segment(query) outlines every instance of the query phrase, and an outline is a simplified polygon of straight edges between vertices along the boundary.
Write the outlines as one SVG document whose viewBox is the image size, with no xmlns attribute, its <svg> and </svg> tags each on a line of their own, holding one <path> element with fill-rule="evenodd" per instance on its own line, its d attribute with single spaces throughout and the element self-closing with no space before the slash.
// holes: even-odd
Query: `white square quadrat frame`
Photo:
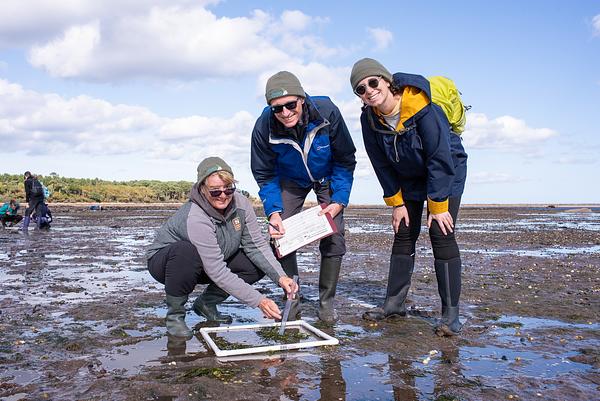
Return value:
<svg viewBox="0 0 600 401">
<path fill-rule="evenodd" d="M 279 327 L 282 323 L 269 323 L 245 325 L 216 327 L 204 327 L 199 330 L 204 339 L 215 353 L 217 357 L 221 357 L 271 352 L 283 351 L 329 345 L 339 345 L 339 340 L 325 333 L 306 322 L 302 320 L 290 321 L 286 323 L 286 328 L 303 328 L 321 340 L 295 343 L 252 347 L 230 350 L 221 350 L 212 339 L 209 334 L 213 332 L 227 332 L 251 330 L 266 327 Z"/>
</svg>

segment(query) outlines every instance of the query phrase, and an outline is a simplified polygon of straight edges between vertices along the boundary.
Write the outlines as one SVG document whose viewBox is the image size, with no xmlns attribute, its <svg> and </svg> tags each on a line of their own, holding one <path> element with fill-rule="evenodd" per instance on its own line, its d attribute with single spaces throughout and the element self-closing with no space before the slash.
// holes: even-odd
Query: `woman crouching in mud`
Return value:
<svg viewBox="0 0 600 401">
<path fill-rule="evenodd" d="M 371 320 L 379 320 L 394 316 L 406 316 L 405 300 L 410 286 L 414 265 L 415 245 L 419 235 L 424 201 L 427 200 L 427 222 L 435 260 L 435 269 L 442 306 L 442 319 L 435 329 L 439 336 L 456 335 L 461 329 L 459 318 L 459 299 L 461 288 L 461 258 L 454 234 L 455 226 L 466 177 L 466 155 L 459 136 L 451 132 L 448 121 L 442 109 L 431 101 L 429 82 L 423 76 L 401 73 L 392 74 L 376 60 L 364 58 L 354 64 L 350 79 L 353 91 L 364 104 L 361 117 L 362 132 L 366 150 L 384 192 L 384 202 L 393 207 L 392 223 L 395 234 L 390 262 L 386 299 L 383 307 L 364 313 L 363 318 Z"/>
<path fill-rule="evenodd" d="M 167 310 L 166 325 L 168 334 L 177 337 L 192 338 L 192 332 L 185 323 L 185 306 L 189 295 L 198 283 L 209 284 L 202 295 L 198 296 L 193 305 L 194 312 L 208 320 L 231 324 L 232 318 L 217 311 L 217 305 L 225 301 L 231 294 L 245 304 L 260 308 L 266 318 L 281 319 L 281 313 L 276 303 L 250 286 L 266 274 L 290 295 L 297 291 L 297 286 L 292 279 L 287 277 L 277 261 L 260 229 L 252 204 L 247 198 L 236 191 L 233 173 L 229 165 L 219 157 L 209 157 L 198 165 L 198 179 L 190 193 L 190 200 L 162 225 L 147 252 L 148 266 L 151 276 L 165 285 Z"/>
</svg>

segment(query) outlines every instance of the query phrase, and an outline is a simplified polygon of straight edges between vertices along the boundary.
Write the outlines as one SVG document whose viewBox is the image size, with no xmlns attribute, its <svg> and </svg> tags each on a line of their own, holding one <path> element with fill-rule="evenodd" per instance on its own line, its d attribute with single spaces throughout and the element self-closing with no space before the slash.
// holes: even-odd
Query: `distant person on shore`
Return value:
<svg viewBox="0 0 600 401">
<path fill-rule="evenodd" d="M 434 263 L 442 307 L 442 318 L 435 331 L 440 336 L 457 334 L 461 329 L 459 318 L 459 300 L 461 288 L 461 259 L 454 232 L 466 177 L 467 159 L 460 137 L 451 131 L 449 123 L 442 109 L 431 101 L 430 83 L 423 76 L 401 73 L 392 74 L 376 60 L 364 58 L 354 64 L 350 78 L 352 89 L 363 103 L 361 121 L 364 144 L 377 177 L 383 189 L 384 202 L 392 208 L 392 224 L 395 234 L 390 262 L 386 299 L 383 307 L 364 313 L 363 318 L 371 320 L 379 320 L 394 316 L 406 316 L 405 300 L 410 287 L 414 267 L 415 247 L 420 231 L 424 201 L 427 201 L 427 222 L 434 255 Z"/>
<path fill-rule="evenodd" d="M 197 182 L 192 188 L 189 201 L 162 225 L 147 252 L 149 273 L 157 280 L 165 285 L 167 310 L 166 325 L 169 335 L 191 339 L 192 333 L 185 322 L 185 303 L 197 284 L 209 284 L 203 293 L 194 301 L 193 311 L 211 321 L 230 324 L 233 318 L 218 312 L 217 305 L 225 301 L 230 294 L 247 305 L 260 308 L 265 317 L 281 319 L 281 313 L 276 303 L 250 286 L 261 279 L 265 274 L 292 296 L 298 290 L 292 278 L 287 277 L 272 253 L 268 243 L 261 231 L 251 202 L 236 190 L 234 176 L 231 168 L 225 161 L 217 157 L 210 157 L 203 160 L 197 168 Z"/>
<path fill-rule="evenodd" d="M 15 199 L 11 199 L 10 201 L 3 204 L 0 208 L 0 219 L 2 227 L 11 226 L 17 224 L 21 221 L 22 217 L 18 212 L 20 205 Z"/>
<path fill-rule="evenodd" d="M 338 318 L 334 306 L 334 299 L 343 256 L 346 251 L 344 232 L 343 209 L 348 205 L 356 161 L 354 144 L 340 112 L 328 97 L 320 96 L 311 97 L 306 94 L 296 76 L 286 71 L 280 71 L 268 79 L 265 94 L 268 105 L 257 120 L 252 133 L 251 154 L 251 166 L 254 177 L 260 188 L 259 195 L 270 223 L 269 233 L 273 239 L 281 238 L 286 232 L 282 220 L 300 212 L 307 196 L 312 189 L 316 195 L 317 201 L 327 205 L 322 212 L 331 214 L 339 232 L 320 241 L 321 260 L 319 282 L 319 319 L 326 322 L 333 322 Z M 295 251 L 281 259 L 281 264 L 288 276 L 299 275 Z M 297 318 L 300 311 L 298 299 L 289 315 Z"/>
<path fill-rule="evenodd" d="M 23 219 L 22 231 L 27 232 L 31 220 L 31 216 L 35 211 L 38 215 L 42 215 L 41 210 L 42 206 L 44 203 L 44 190 L 42 185 L 37 178 L 28 171 L 24 172 L 24 185 L 26 198 L 26 202 L 28 202 L 28 207 L 25 212 Z"/>
</svg>

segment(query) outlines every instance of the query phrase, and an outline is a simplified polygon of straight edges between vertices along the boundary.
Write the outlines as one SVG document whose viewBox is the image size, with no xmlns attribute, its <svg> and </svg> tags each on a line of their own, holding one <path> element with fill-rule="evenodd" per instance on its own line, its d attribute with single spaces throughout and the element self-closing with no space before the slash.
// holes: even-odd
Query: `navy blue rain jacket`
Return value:
<svg viewBox="0 0 600 401">
<path fill-rule="evenodd" d="M 460 196 L 464 189 L 467 167 L 467 156 L 462 145 L 460 136 L 450 131 L 448 120 L 440 107 L 430 101 L 431 97 L 429 81 L 420 75 L 397 73 L 393 76 L 395 85 L 399 88 L 412 87 L 403 92 L 401 112 L 402 128 L 391 129 L 371 107 L 365 105 L 361 117 L 361 123 L 365 147 L 379 181 L 383 189 L 386 204 L 394 206 L 400 203 L 402 199 L 421 201 L 427 200 L 431 203 L 445 202 L 449 196 Z"/>
</svg>

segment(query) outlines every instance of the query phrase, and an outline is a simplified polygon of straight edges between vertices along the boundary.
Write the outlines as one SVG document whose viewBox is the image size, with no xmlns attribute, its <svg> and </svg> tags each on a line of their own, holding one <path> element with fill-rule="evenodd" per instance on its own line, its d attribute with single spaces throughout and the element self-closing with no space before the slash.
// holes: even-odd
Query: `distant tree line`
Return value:
<svg viewBox="0 0 600 401">
<path fill-rule="evenodd" d="M 62 177 L 54 172 L 46 176 L 37 175 L 37 177 L 50 191 L 48 202 L 128 202 L 144 203 L 165 202 L 183 202 L 188 200 L 190 190 L 194 183 L 186 181 L 164 181 L 150 180 L 118 181 L 107 181 L 96 178 L 92 179 Z M 1 174 L 0 179 L 0 201 L 5 202 L 13 198 L 21 202 L 25 202 L 25 195 L 22 175 Z M 249 192 L 241 190 L 244 195 L 249 196 Z"/>
</svg>

